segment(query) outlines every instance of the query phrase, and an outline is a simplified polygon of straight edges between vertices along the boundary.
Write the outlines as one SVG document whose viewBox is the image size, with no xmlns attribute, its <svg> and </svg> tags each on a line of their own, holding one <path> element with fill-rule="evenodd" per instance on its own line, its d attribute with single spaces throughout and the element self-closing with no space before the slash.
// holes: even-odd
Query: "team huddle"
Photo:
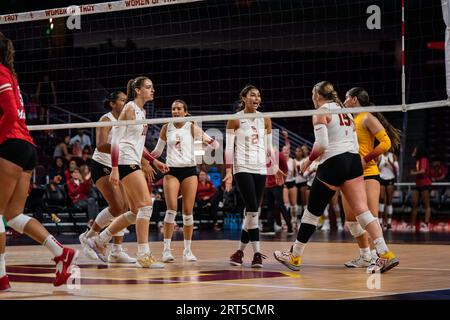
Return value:
<svg viewBox="0 0 450 320">
<path fill-rule="evenodd" d="M 119 91 L 112 93 L 105 102 L 108 113 L 101 117 L 101 122 L 111 122 L 111 126 L 97 128 L 96 143 L 91 169 L 93 182 L 109 205 L 100 212 L 91 228 L 79 237 L 86 258 L 109 262 L 133 263 L 139 268 L 160 269 L 177 259 L 172 253 L 171 244 L 177 211 L 182 211 L 184 243 L 183 260 L 190 262 L 198 261 L 191 247 L 194 225 L 193 212 L 198 181 L 194 151 L 194 141 L 201 141 L 209 150 L 217 150 L 220 144 L 194 123 L 182 119 L 189 115 L 187 104 L 182 100 L 175 100 L 171 106 L 172 115 L 176 120 L 162 126 L 157 144 L 153 150 L 146 150 L 145 145 L 148 126 L 141 124 L 114 126 L 116 120 L 146 120 L 144 104 L 154 99 L 154 84 L 148 77 L 141 76 L 128 81 L 126 94 Z M 302 174 L 315 171 L 315 178 L 310 180 L 310 190 L 298 229 L 295 243 L 287 250 L 273 252 L 275 259 L 292 270 L 299 271 L 306 245 L 318 226 L 319 219 L 338 190 L 342 193 L 346 223 L 360 250 L 360 257 L 345 264 L 349 267 L 366 267 L 369 273 L 386 272 L 399 264 L 399 260 L 386 244 L 378 217 L 378 200 L 380 191 L 379 172 L 375 160 L 389 150 L 398 146 L 398 132 L 381 116 L 365 112 L 354 115 L 326 113 L 344 108 L 370 105 L 367 92 L 362 87 L 348 90 L 345 102 L 341 102 L 331 83 L 323 81 L 312 87 L 312 99 L 315 109 L 326 111 L 313 117 L 315 141 L 310 154 L 298 167 Z M 9 226 L 20 233 L 24 233 L 50 250 L 57 266 L 54 286 L 65 284 L 70 275 L 70 267 L 77 262 L 78 251 L 61 245 L 38 221 L 22 214 L 32 171 L 36 164 L 35 145 L 28 131 L 23 117 L 17 116 L 24 113 L 11 56 L 12 42 L 0 34 L 0 179 L 5 186 L 0 193 L 0 214 L 5 216 Z M 229 264 L 242 266 L 245 249 L 250 242 L 253 251 L 251 268 L 261 268 L 266 257 L 261 251 L 259 219 L 267 175 L 274 176 L 277 184 L 290 183 L 293 178 L 278 166 L 278 152 L 272 144 L 272 119 L 258 116 L 257 118 L 243 118 L 227 121 L 225 155 L 226 174 L 223 181 L 228 192 L 235 182 L 245 205 L 239 248 L 230 256 Z M 153 208 L 147 181 L 155 175 L 155 169 L 164 174 L 163 188 L 167 209 L 164 219 L 164 247 L 161 261 L 155 258 L 149 244 L 149 224 Z M 260 114 L 261 94 L 255 86 L 247 85 L 239 94 L 241 109 L 237 115 Z M 135 224 L 137 240 L 137 253 L 135 258 L 128 256 L 122 247 L 124 229 Z M 5 269 L 5 230 L 0 218 L 0 291 L 10 288 Z M 182 208 L 177 208 L 177 200 L 180 193 L 183 199 Z M 165 163 L 159 160 L 165 148 L 167 154 Z M 112 239 L 114 243 L 108 254 L 108 247 Z"/>
</svg>

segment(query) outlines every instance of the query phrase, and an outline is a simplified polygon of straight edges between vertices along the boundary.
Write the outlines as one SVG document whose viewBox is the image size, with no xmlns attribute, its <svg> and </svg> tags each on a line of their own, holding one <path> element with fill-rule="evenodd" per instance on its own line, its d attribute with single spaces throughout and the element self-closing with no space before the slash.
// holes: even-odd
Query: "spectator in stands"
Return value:
<svg viewBox="0 0 450 320">
<path fill-rule="evenodd" d="M 430 177 L 433 182 L 441 182 L 446 180 L 447 172 L 448 171 L 445 165 L 439 160 L 436 160 L 432 162 L 430 169 Z"/>
<path fill-rule="evenodd" d="M 76 142 L 79 142 L 79 145 L 81 149 L 80 151 L 82 150 L 87 146 L 90 147 L 92 146 L 91 138 L 86 134 L 85 130 L 81 129 L 79 129 L 77 135 L 71 138 L 69 144 L 73 146 L 76 145 Z M 73 154 L 76 154 L 74 153 L 76 152 L 72 151 Z M 81 152 L 80 152 L 80 156 L 81 156 Z"/>
<path fill-rule="evenodd" d="M 64 185 L 68 179 L 67 178 L 65 173 L 66 169 L 65 165 L 64 158 L 60 157 L 56 157 L 55 159 L 54 157 L 54 162 L 53 167 L 50 168 L 48 173 L 50 182 L 52 182 L 56 184 L 57 185 Z"/>
<path fill-rule="evenodd" d="M 69 136 L 65 136 L 64 139 L 57 141 L 57 143 L 53 153 L 53 156 L 54 158 L 59 157 L 63 157 L 68 161 L 71 159 L 72 155 L 73 154 L 69 153 L 68 145 L 69 145 L 70 138 Z"/>
<path fill-rule="evenodd" d="M 409 228 L 412 232 L 415 229 L 419 203 L 419 197 L 422 202 L 425 212 L 425 222 L 421 222 L 419 232 L 429 232 L 429 223 L 431 214 L 430 199 L 430 191 L 432 182 L 429 175 L 429 160 L 427 156 L 428 152 L 423 146 L 418 146 L 414 148 L 412 155 L 416 160 L 416 169 L 411 170 L 410 174 L 416 177 L 416 186 L 414 192 L 412 196 L 412 201 L 411 224 Z"/>
<path fill-rule="evenodd" d="M 197 188 L 197 193 L 196 197 L 197 203 L 197 207 L 200 209 L 207 209 L 209 212 L 209 214 L 213 220 L 213 231 L 220 231 L 217 221 L 218 199 L 218 193 L 213 184 L 209 181 L 207 173 L 202 169 L 199 174 L 199 180 Z"/>
<path fill-rule="evenodd" d="M 40 121 L 48 123 L 49 113 L 49 107 L 57 105 L 57 98 L 55 86 L 54 82 L 51 79 L 50 81 L 49 72 L 43 73 L 40 81 L 39 81 L 36 93 L 37 100 L 39 101 L 40 107 L 39 117 Z"/>
<path fill-rule="evenodd" d="M 75 208 L 83 211 L 87 211 L 89 222 L 94 220 L 98 213 L 98 206 L 95 199 L 90 195 L 91 189 L 91 176 L 90 171 L 85 171 L 85 175 L 83 176 L 79 168 L 75 168 L 71 173 L 71 179 L 67 182 L 69 196 Z"/>
<path fill-rule="evenodd" d="M 87 146 L 83 148 L 82 155 L 82 162 L 87 165 L 90 165 L 91 163 L 92 151 L 90 147 Z"/>
</svg>

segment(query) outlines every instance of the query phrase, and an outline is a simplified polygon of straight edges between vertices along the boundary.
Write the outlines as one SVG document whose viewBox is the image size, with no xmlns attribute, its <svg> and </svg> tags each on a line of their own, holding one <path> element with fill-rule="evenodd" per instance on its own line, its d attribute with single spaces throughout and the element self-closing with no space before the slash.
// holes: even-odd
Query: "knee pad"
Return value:
<svg viewBox="0 0 450 320">
<path fill-rule="evenodd" d="M 313 214 L 307 209 L 305 209 L 301 220 L 301 223 L 312 224 L 310 225 L 318 226 L 320 218 L 320 216 L 317 216 Z"/>
<path fill-rule="evenodd" d="M 95 220 L 96 224 L 102 229 L 108 226 L 115 218 L 110 212 L 108 208 L 106 208 L 99 213 Z"/>
<path fill-rule="evenodd" d="M 385 204 L 381 203 L 379 205 L 379 212 L 382 213 L 384 212 L 384 205 Z"/>
<path fill-rule="evenodd" d="M 123 237 L 125 234 L 125 229 L 123 229 L 121 230 L 112 236 L 116 237 Z"/>
<path fill-rule="evenodd" d="M 374 221 L 378 221 L 379 220 L 375 218 L 370 211 L 366 211 L 361 214 L 356 216 L 356 219 L 359 223 L 363 229 L 366 229 L 367 225 Z"/>
<path fill-rule="evenodd" d="M 347 221 L 346 224 L 347 225 L 352 236 L 355 238 L 362 236 L 366 231 L 363 229 L 358 221 Z"/>
<path fill-rule="evenodd" d="M 152 215 L 152 206 L 148 206 L 140 208 L 139 207 L 138 212 L 136 218 L 139 219 L 141 219 L 150 220 L 150 219 Z"/>
<path fill-rule="evenodd" d="M 182 215 L 183 219 L 183 225 L 186 226 L 192 226 L 194 223 L 193 214 L 184 214 Z"/>
<path fill-rule="evenodd" d="M 131 212 L 132 211 L 127 211 L 127 212 L 123 214 L 127 221 L 132 225 L 136 223 L 137 216 L 135 216 L 137 215 Z"/>
<path fill-rule="evenodd" d="M 30 217 L 24 214 L 19 214 L 19 215 L 13 218 L 8 221 L 8 225 L 13 229 L 23 235 L 26 224 L 32 219 Z"/>
<path fill-rule="evenodd" d="M 3 216 L 1 214 L 0 216 L 0 233 L 4 233 L 6 232 L 5 227 L 3 220 Z"/>
<path fill-rule="evenodd" d="M 244 219 L 244 223 L 246 230 L 256 229 L 259 227 L 258 218 L 258 212 L 246 212 L 245 218 Z"/>
<path fill-rule="evenodd" d="M 312 184 L 308 201 L 307 210 L 317 216 L 319 216 L 323 214 L 327 205 L 328 205 L 331 199 L 334 195 L 336 191 L 329 188 L 322 182 L 318 179 L 314 179 Z"/>
<path fill-rule="evenodd" d="M 166 210 L 165 219 L 164 217 L 164 222 L 174 224 L 177 213 L 175 210 Z"/>
<path fill-rule="evenodd" d="M 392 205 L 388 205 L 387 208 L 387 213 L 388 215 L 392 215 L 393 213 L 393 206 Z"/>
</svg>

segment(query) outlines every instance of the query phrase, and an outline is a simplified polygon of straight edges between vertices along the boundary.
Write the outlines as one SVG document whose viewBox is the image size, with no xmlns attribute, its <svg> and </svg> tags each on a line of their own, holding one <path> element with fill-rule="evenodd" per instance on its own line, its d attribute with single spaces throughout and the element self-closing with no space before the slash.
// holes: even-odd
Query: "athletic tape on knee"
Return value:
<svg viewBox="0 0 450 320">
<path fill-rule="evenodd" d="M 177 214 L 177 211 L 173 210 L 166 210 L 164 221 L 164 222 L 173 224 L 175 223 L 175 219 Z"/>
<path fill-rule="evenodd" d="M 150 220 L 150 219 L 152 215 L 152 206 L 147 206 L 138 209 L 137 217 L 135 218 L 140 219 Z"/>
<path fill-rule="evenodd" d="M 355 238 L 362 236 L 366 231 L 363 229 L 358 221 L 347 221 L 346 224 L 352 236 Z"/>
<path fill-rule="evenodd" d="M 379 212 L 382 213 L 384 212 L 384 204 L 380 203 L 379 206 Z"/>
<path fill-rule="evenodd" d="M 194 223 L 193 214 L 184 214 L 182 215 L 183 219 L 183 225 L 186 226 L 192 226 Z"/>
<path fill-rule="evenodd" d="M 31 219 L 30 217 L 24 214 L 19 214 L 19 215 L 8 221 L 8 225 L 16 231 L 23 235 L 24 231 L 26 225 Z"/>
<path fill-rule="evenodd" d="M 109 208 L 105 208 L 98 214 L 95 220 L 95 223 L 102 229 L 108 226 L 111 222 L 111 221 L 115 219 L 115 217 L 110 213 Z"/>
<path fill-rule="evenodd" d="M 245 223 L 246 230 L 256 229 L 259 227 L 258 218 L 258 212 L 247 212 L 245 216 L 244 225 Z"/>
<path fill-rule="evenodd" d="M 367 225 L 374 221 L 378 221 L 379 220 L 375 218 L 370 211 L 366 211 L 361 214 L 356 216 L 356 218 L 359 223 L 363 229 L 366 229 Z"/>
<path fill-rule="evenodd" d="M 130 224 L 132 225 L 136 223 L 137 215 L 130 211 L 127 211 L 127 212 L 123 214 L 123 215 Z"/>
<path fill-rule="evenodd" d="M 301 222 L 302 223 L 310 224 L 316 226 L 319 224 L 320 217 L 315 215 L 308 211 L 308 209 L 305 209 L 302 217 Z"/>
<path fill-rule="evenodd" d="M 0 233 L 4 233 L 6 232 L 5 227 L 3 220 L 3 218 L 1 214 L 0 216 Z"/>
</svg>

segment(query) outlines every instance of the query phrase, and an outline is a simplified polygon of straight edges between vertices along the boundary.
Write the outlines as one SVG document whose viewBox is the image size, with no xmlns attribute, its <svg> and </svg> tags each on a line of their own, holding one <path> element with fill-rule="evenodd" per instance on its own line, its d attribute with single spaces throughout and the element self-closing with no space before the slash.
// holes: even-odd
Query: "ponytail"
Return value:
<svg viewBox="0 0 450 320">
<path fill-rule="evenodd" d="M 140 76 L 129 80 L 127 86 L 127 95 L 128 101 L 133 101 L 136 97 L 136 90 L 137 88 L 141 88 L 146 80 L 151 80 L 147 77 L 143 76 Z"/>
<path fill-rule="evenodd" d="M 373 114 L 379 121 L 385 129 L 391 141 L 391 151 L 393 151 L 397 150 L 400 145 L 402 132 L 398 129 L 393 126 L 390 123 L 381 113 L 377 112 L 373 113 Z"/>
</svg>

